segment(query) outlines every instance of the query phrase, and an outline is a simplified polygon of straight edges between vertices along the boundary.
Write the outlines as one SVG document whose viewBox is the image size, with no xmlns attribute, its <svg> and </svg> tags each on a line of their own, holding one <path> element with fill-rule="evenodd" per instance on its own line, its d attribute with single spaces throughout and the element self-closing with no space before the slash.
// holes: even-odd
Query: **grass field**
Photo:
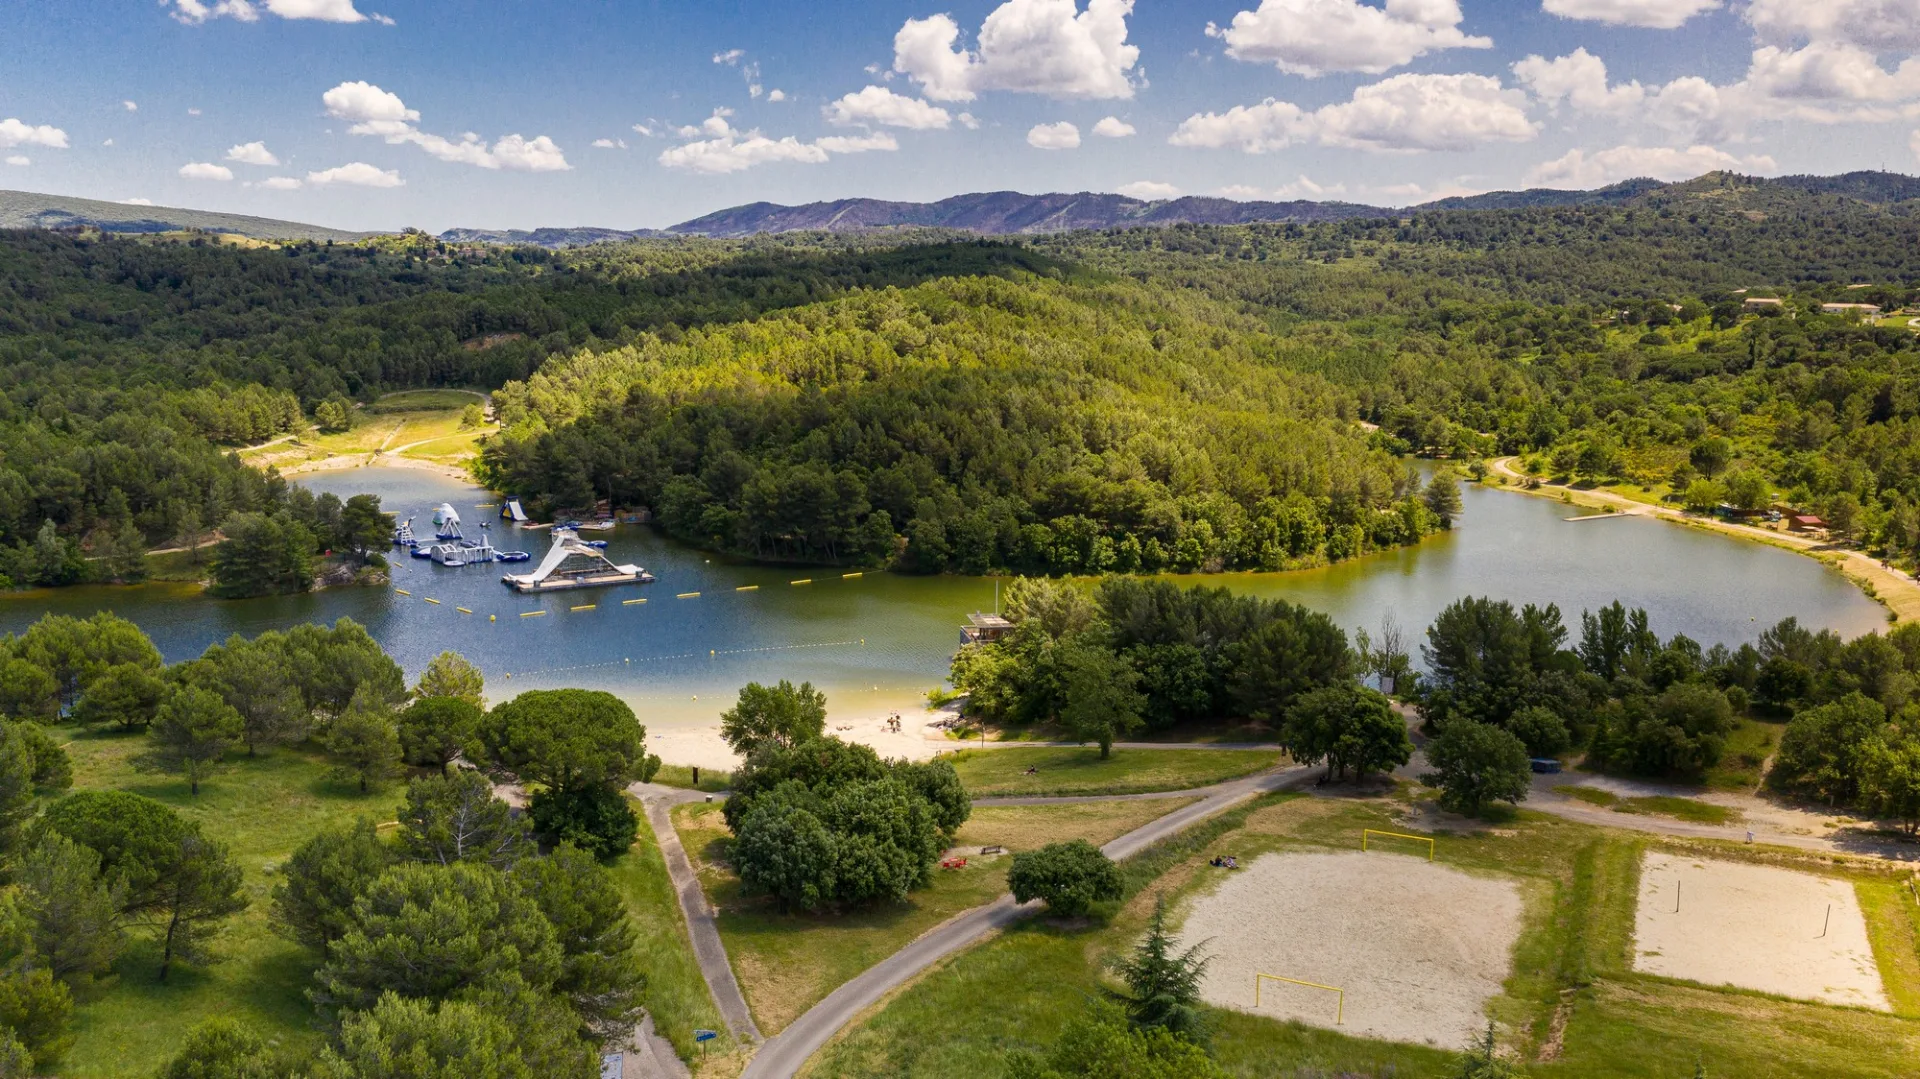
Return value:
<svg viewBox="0 0 1920 1079">
<path fill-rule="evenodd" d="M 1854 872 L 1876 949 L 1900 960 L 1880 963 L 1897 1014 L 1792 1002 L 1748 992 L 1712 989 L 1631 972 L 1630 961 L 1639 861 L 1648 840 L 1523 811 L 1505 826 L 1439 837 L 1439 860 L 1471 873 L 1509 877 L 1521 885 L 1527 915 L 1504 991 L 1488 1006 L 1506 1045 L 1538 1079 L 1683 1079 L 1700 1060 L 1712 1076 L 1880 1079 L 1910 1075 L 1920 1039 L 1912 900 L 1895 903 L 1895 877 L 1873 871 Z M 1264 851 L 1352 850 L 1360 827 L 1396 827 L 1393 802 L 1271 796 L 1187 834 L 1170 850 L 1150 850 L 1124 866 L 1134 895 L 1110 924 L 1073 929 L 1031 920 L 948 961 L 891 999 L 813 1059 L 807 1076 L 960 1079 L 993 1075 L 1008 1048 L 1047 1046 L 1087 998 L 1112 985 L 1103 964 L 1136 941 L 1157 892 L 1181 901 L 1222 878 L 1205 864 L 1212 854 L 1233 853 L 1244 862 Z M 1218 1012 L 1212 1049 L 1230 1075 L 1250 1077 L 1436 1075 L 1448 1073 L 1452 1048 L 1369 1041 L 1236 1012 Z M 1789 853 L 1702 844 L 1673 849 L 1798 863 Z M 1841 872 L 1823 859 L 1806 858 L 1822 872 Z"/>
<path fill-rule="evenodd" d="M 458 405 L 426 405 L 413 410 L 373 407 L 360 413 L 358 423 L 349 431 L 327 434 L 311 428 L 290 439 L 246 451 L 241 455 L 247 463 L 259 468 L 278 467 L 284 470 L 337 457 L 356 457 L 382 452 L 448 464 L 472 455 L 478 439 L 494 430 L 490 427 L 462 428 L 460 411 L 468 404 L 479 403 L 477 397 L 456 391 L 433 390 L 391 395 L 380 403 L 417 394 L 458 396 Z"/>
<path fill-rule="evenodd" d="M 136 770 L 130 762 L 146 745 L 143 735 L 91 734 L 61 728 L 75 771 L 74 790 L 121 789 L 155 798 L 200 822 L 207 835 L 227 845 L 243 871 L 251 907 L 233 920 L 215 946 L 220 960 L 203 967 L 176 967 L 167 985 L 157 982 L 158 954 L 145 931 L 137 931 L 116 970 L 117 982 L 78 1003 L 75 1012 L 76 1045 L 52 1074 L 87 1079 L 149 1079 L 172 1054 L 185 1031 L 202 1019 L 222 1014 L 241 1020 L 278 1044 L 298 1052 L 321 1045 L 325 1031 L 305 995 L 319 957 L 279 937 L 268 925 L 269 896 L 285 857 L 317 831 L 361 817 L 390 822 L 403 795 L 397 780 L 363 797 L 354 786 L 329 780 L 329 766 L 314 753 L 277 748 L 252 759 L 236 757 L 192 796 L 183 780 Z M 640 929 L 641 958 L 648 975 L 647 1004 L 660 1030 L 684 1053 L 692 1051 L 694 1027 L 724 1029 L 691 955 L 686 931 L 657 846 L 642 814 L 639 843 L 610 868 Z M 727 1059 L 725 1046 L 710 1059 Z"/>
<path fill-rule="evenodd" d="M 960 750 L 950 755 L 963 783 L 974 797 L 1094 795 L 1189 790 L 1262 771 L 1281 762 L 1281 753 L 1265 750 L 1173 750 L 1115 749 L 1111 757 L 1101 761 L 1097 747 L 1020 748 Z M 1027 768 L 1036 768 L 1036 775 L 1025 775 Z"/>
<path fill-rule="evenodd" d="M 665 786 L 716 793 L 727 790 L 731 773 L 718 769 L 700 769 L 698 784 L 693 781 L 691 766 L 663 764 L 652 781 Z"/>
<path fill-rule="evenodd" d="M 1740 814 L 1731 808 L 1677 796 L 1650 796 L 1624 797 L 1605 789 L 1576 785 L 1562 785 L 1553 788 L 1557 792 L 1587 803 L 1622 813 L 1664 816 L 1696 823 L 1725 824 L 1739 820 Z"/>
<path fill-rule="evenodd" d="M 315 756 L 280 748 L 248 761 L 243 757 L 202 785 L 201 795 L 191 796 L 184 780 L 134 770 L 130 760 L 145 744 L 141 736 L 62 733 L 75 736 L 67 747 L 74 763 L 75 789 L 121 789 L 153 797 L 200 821 L 207 835 L 227 845 L 245 873 L 245 890 L 253 904 L 233 921 L 215 946 L 221 961 L 205 967 L 177 969 L 167 985 L 157 982 L 157 951 L 139 930 L 117 968 L 118 984 L 79 1004 L 75 1013 L 76 1044 L 55 1074 L 93 1079 L 146 1079 L 173 1053 L 184 1030 L 210 1015 L 232 1015 L 294 1050 L 319 1045 L 323 1034 L 304 995 L 318 958 L 273 933 L 268 926 L 268 898 L 279 864 L 301 843 L 321 829 L 362 816 L 391 821 L 401 795 L 394 784 L 363 797 L 354 787 L 327 779 L 328 767 Z"/>
<path fill-rule="evenodd" d="M 1004 892 L 1009 857 L 974 858 L 966 870 L 937 870 L 932 884 L 900 904 L 885 904 L 844 914 L 783 913 L 768 900 L 744 896 L 739 879 L 726 864 L 730 836 L 717 805 L 693 804 L 674 808 L 674 823 L 708 897 L 718 911 L 718 925 L 735 972 L 763 1034 L 775 1034 L 831 991 L 953 914 L 991 902 Z M 978 807 L 956 838 L 961 846 L 1002 845 L 1012 852 L 1075 837 L 1102 843 L 1185 804 L 1178 799 L 1106 804 L 1029 807 Z"/>
<path fill-rule="evenodd" d="M 1720 762 L 1708 771 L 1705 783 L 1710 789 L 1752 793 L 1760 786 L 1765 762 L 1776 749 L 1785 724 L 1740 717 L 1729 734 Z"/>
<path fill-rule="evenodd" d="M 422 389 L 392 392 L 384 395 L 364 409 L 369 413 L 421 412 L 426 411 L 459 411 L 472 404 L 484 404 L 484 395 L 478 392 L 452 389 Z"/>
</svg>

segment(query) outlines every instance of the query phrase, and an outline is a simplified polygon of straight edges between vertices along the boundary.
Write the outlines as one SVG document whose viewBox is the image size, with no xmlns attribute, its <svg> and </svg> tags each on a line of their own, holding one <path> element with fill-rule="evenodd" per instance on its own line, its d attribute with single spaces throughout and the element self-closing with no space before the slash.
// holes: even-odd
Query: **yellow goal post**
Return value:
<svg viewBox="0 0 1920 1079">
<path fill-rule="evenodd" d="M 1435 858 L 1435 840 L 1431 837 L 1372 829 L 1363 829 L 1363 851 L 1370 850 L 1370 841 L 1372 837 L 1377 836 L 1389 837 L 1424 842 L 1429 845 L 1429 861 L 1433 862 Z"/>
<path fill-rule="evenodd" d="M 1262 979 L 1272 980 L 1293 985 L 1333 992 L 1337 995 L 1336 1025 L 1343 1025 L 1344 1015 L 1344 989 L 1336 987 L 1263 973 L 1256 973 L 1254 1007 L 1260 1007 L 1260 992 Z"/>
</svg>

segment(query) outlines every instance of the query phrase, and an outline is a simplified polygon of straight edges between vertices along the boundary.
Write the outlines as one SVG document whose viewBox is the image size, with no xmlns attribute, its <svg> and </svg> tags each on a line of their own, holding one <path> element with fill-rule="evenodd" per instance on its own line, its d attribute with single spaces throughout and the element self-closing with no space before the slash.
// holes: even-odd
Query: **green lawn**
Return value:
<svg viewBox="0 0 1920 1079">
<path fill-rule="evenodd" d="M 976 797 L 1028 795 L 1045 796 L 1138 793 L 1194 789 L 1265 770 L 1281 762 L 1280 752 L 1267 750 L 1177 750 L 1115 749 L 1110 759 L 1102 760 L 1096 747 L 1047 747 L 961 750 L 949 755 L 968 791 Z M 1034 775 L 1025 774 L 1028 768 L 1037 769 Z"/>
<path fill-rule="evenodd" d="M 1488 1006 L 1508 1050 L 1525 1061 L 1534 1079 L 1684 1079 L 1701 1060 L 1711 1076 L 1879 1079 L 1911 1075 L 1920 1044 L 1920 960 L 1913 955 L 1916 915 L 1895 908 L 1895 878 L 1873 871 L 1854 872 L 1874 937 L 1896 1014 L 1800 1003 L 1744 992 L 1713 989 L 1632 973 L 1630 959 L 1639 859 L 1649 840 L 1523 811 L 1501 827 L 1439 837 L 1439 860 L 1474 872 L 1506 875 L 1520 884 L 1528 912 L 1504 992 Z M 968 1079 L 996 1075 L 1007 1049 L 1048 1045 L 1088 999 L 1112 985 L 1103 964 L 1136 941 L 1156 891 L 1182 899 L 1215 878 L 1204 870 L 1206 857 L 1229 850 L 1246 860 L 1268 850 L 1354 849 L 1358 828 L 1396 826 L 1391 802 L 1272 796 L 1195 830 L 1171 850 L 1149 851 L 1125 866 L 1134 897 L 1110 924 L 1071 929 L 1032 920 L 953 958 L 903 991 L 817 1055 L 805 1074 L 820 1079 Z M 1300 1076 L 1402 1077 L 1448 1074 L 1454 1048 L 1383 1043 L 1241 1013 L 1217 1012 L 1213 1050 L 1230 1075 L 1290 1079 Z M 1698 844 L 1686 850 L 1740 856 L 1743 848 Z M 1777 864 L 1795 860 L 1791 853 L 1756 851 Z M 1809 871 L 1835 872 L 1825 859 L 1812 859 Z"/>
<path fill-rule="evenodd" d="M 730 782 L 730 773 L 724 770 L 703 768 L 699 770 L 699 782 L 694 783 L 691 766 L 663 764 L 652 781 L 665 786 L 715 793 L 727 790 Z"/>
<path fill-rule="evenodd" d="M 1695 823 L 1727 824 L 1738 820 L 1741 815 L 1731 808 L 1682 797 L 1668 796 L 1642 796 L 1623 799 L 1614 808 L 1615 812 L 1664 816 Z"/>
<path fill-rule="evenodd" d="M 1751 793 L 1759 787 L 1765 762 L 1775 750 L 1785 725 L 1749 718 L 1736 719 L 1734 728 L 1729 734 L 1720 762 L 1707 773 L 1706 784 L 1711 789 Z"/>
<path fill-rule="evenodd" d="M 1004 893 L 1009 857 L 973 858 L 964 870 L 936 870 L 931 886 L 912 894 L 905 903 L 881 905 L 847 913 L 784 913 L 768 900 L 744 895 L 740 880 L 726 863 L 730 838 L 718 805 L 692 804 L 674 808 L 675 827 L 718 914 L 718 925 L 735 972 L 763 1034 L 774 1035 L 828 993 L 954 914 L 991 902 Z M 1178 799 L 1126 803 L 1028 807 L 978 807 L 957 838 L 960 846 L 1002 845 L 1014 852 L 1077 836 L 1102 843 L 1186 803 Z"/>
<path fill-rule="evenodd" d="M 76 1045 L 53 1074 L 90 1079 L 148 1079 L 175 1050 L 184 1031 L 213 1014 L 237 1017 L 280 1045 L 300 1052 L 321 1045 L 325 1031 L 305 996 L 318 957 L 274 934 L 268 924 L 269 895 L 280 863 L 308 837 L 327 827 L 361 817 L 390 822 L 402 798 L 402 782 L 394 781 L 366 796 L 327 777 L 329 766 L 316 754 L 289 749 L 271 750 L 252 760 L 239 755 L 192 796 L 183 780 L 135 770 L 130 759 L 144 748 L 145 737 L 58 730 L 74 763 L 75 789 L 121 789 L 153 797 L 199 821 L 207 834 L 227 845 L 243 869 L 252 907 L 234 919 L 216 945 L 220 960 L 203 968 L 177 966 L 168 985 L 157 982 L 157 953 L 146 932 L 136 930 L 128 952 L 117 966 L 118 982 L 80 1002 L 75 1012 Z M 611 867 L 640 931 L 641 958 L 648 975 L 647 1005 L 659 1029 L 684 1054 L 692 1052 L 694 1027 L 724 1029 L 692 957 L 683 921 L 659 851 L 642 815 L 639 843 Z"/>
<path fill-rule="evenodd" d="M 366 408 L 367 412 L 378 413 L 421 411 L 460 410 L 471 404 L 483 404 L 483 397 L 475 392 L 447 389 L 420 389 L 392 392 L 382 396 Z"/>
<path fill-rule="evenodd" d="M 252 907 L 232 920 L 216 947 L 221 960 L 203 968 L 177 968 L 168 985 L 157 982 L 157 952 L 144 931 L 135 930 L 133 945 L 117 966 L 118 982 L 75 1008 L 76 1045 L 54 1074 L 104 1079 L 146 1079 L 174 1052 L 185 1029 L 212 1015 L 232 1015 L 295 1050 L 320 1044 L 322 1032 L 304 995 L 317 957 L 274 934 L 268 926 L 268 898 L 279 865 L 301 842 L 325 827 L 364 816 L 383 821 L 393 819 L 400 796 L 397 784 L 363 797 L 353 787 L 329 781 L 326 765 L 315 756 L 281 748 L 252 760 L 240 757 L 191 796 L 184 780 L 133 770 L 129 759 L 144 746 L 142 736 L 77 734 L 67 747 L 74 763 L 75 789 L 122 789 L 155 798 L 200 821 L 207 835 L 227 845 L 243 869 Z"/>
</svg>

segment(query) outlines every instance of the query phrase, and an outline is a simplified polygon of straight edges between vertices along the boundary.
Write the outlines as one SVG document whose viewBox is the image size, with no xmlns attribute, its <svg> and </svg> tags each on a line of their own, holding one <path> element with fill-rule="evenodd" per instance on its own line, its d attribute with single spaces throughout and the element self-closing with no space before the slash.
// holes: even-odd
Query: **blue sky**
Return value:
<svg viewBox="0 0 1920 1079">
<path fill-rule="evenodd" d="M 258 214 L 353 228 L 662 226 L 745 201 L 801 202 L 852 196 L 921 200 L 991 189 L 1121 191 L 1146 197 L 1322 198 L 1402 205 L 1450 193 L 1528 186 L 1590 187 L 1641 174 L 1673 180 L 1719 167 L 1766 174 L 1876 168 L 1915 172 L 1920 100 L 1920 0 L 814 0 L 807 3 L 427 0 L 21 0 L 0 14 L 0 187 Z"/>
</svg>

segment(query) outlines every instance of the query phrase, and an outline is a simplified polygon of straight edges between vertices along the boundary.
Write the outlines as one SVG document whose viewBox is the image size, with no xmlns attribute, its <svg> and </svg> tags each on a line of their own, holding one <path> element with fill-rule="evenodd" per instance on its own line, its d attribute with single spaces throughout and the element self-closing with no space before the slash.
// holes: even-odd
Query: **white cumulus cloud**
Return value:
<svg viewBox="0 0 1920 1079">
<path fill-rule="evenodd" d="M 1629 179 L 1645 177 L 1669 182 L 1688 179 L 1717 170 L 1737 170 L 1751 173 L 1770 172 L 1777 168 L 1773 159 L 1763 155 L 1738 157 L 1710 146 L 1697 145 L 1685 148 L 1623 146 L 1592 152 L 1575 149 L 1557 159 L 1537 165 L 1526 174 L 1527 186 L 1567 189 L 1587 189 L 1605 186 Z"/>
<path fill-rule="evenodd" d="M 1530 141 L 1539 129 L 1527 116 L 1525 95 L 1488 76 L 1403 74 L 1355 90 L 1351 99 L 1308 112 L 1293 104 L 1270 99 L 1254 106 L 1237 106 L 1224 113 L 1195 114 L 1182 123 L 1170 140 L 1176 146 L 1234 149 L 1252 153 L 1270 152 L 1301 142 L 1382 152 L 1464 151 L 1487 143 Z"/>
<path fill-rule="evenodd" d="M 884 87 L 870 85 L 859 91 L 846 94 L 825 108 L 824 113 L 829 122 L 839 126 L 867 125 L 895 127 L 914 130 L 944 130 L 950 127 L 951 117 L 947 110 L 918 99 L 896 93 Z"/>
<path fill-rule="evenodd" d="M 139 106 L 135 101 L 129 100 L 123 100 L 122 105 L 125 110 L 130 112 L 137 111 Z"/>
<path fill-rule="evenodd" d="M 1511 66 L 1516 80 L 1546 104 L 1557 107 L 1564 102 L 1583 112 L 1617 112 L 1631 109 L 1643 101 L 1646 91 L 1636 82 L 1618 86 L 1609 86 L 1607 67 L 1604 62 L 1581 47 L 1569 55 L 1548 60 L 1538 55 L 1531 55 Z"/>
<path fill-rule="evenodd" d="M 1097 122 L 1092 129 L 1092 134 L 1107 138 L 1126 138 L 1137 134 L 1136 127 L 1113 116 L 1108 116 Z"/>
<path fill-rule="evenodd" d="M 1078 0 L 1007 0 L 986 16 L 972 51 L 960 46 L 961 27 L 946 13 L 907 21 L 896 35 L 893 70 L 919 83 L 928 97 L 938 101 L 970 101 L 983 92 L 997 90 L 1043 94 L 1057 98 L 1088 99 L 1130 98 L 1136 89 L 1139 48 L 1126 43 L 1133 0 L 1087 0 L 1086 10 L 1079 10 Z"/>
<path fill-rule="evenodd" d="M 305 183 L 317 186 L 325 186 L 335 184 L 374 188 L 391 188 L 403 186 L 404 182 L 397 170 L 384 170 L 365 162 L 355 162 L 324 170 L 308 172 Z"/>
<path fill-rule="evenodd" d="M 299 189 L 304 186 L 303 181 L 295 177 L 272 177 L 258 182 L 258 186 L 270 190 L 282 191 Z"/>
<path fill-rule="evenodd" d="M 24 167 L 31 165 L 31 159 L 25 155 L 19 155 L 9 155 L 5 160 L 9 166 Z"/>
<path fill-rule="evenodd" d="M 407 108 L 401 98 L 370 83 L 356 80 L 341 83 L 323 94 L 322 98 L 329 115 L 338 119 L 362 123 L 402 123 L 420 120 L 419 112 Z"/>
<path fill-rule="evenodd" d="M 352 123 L 349 135 L 382 137 L 389 145 L 414 144 L 439 160 L 484 168 L 523 171 L 563 171 L 571 168 L 560 148 L 545 134 L 529 139 L 516 133 L 503 136 L 490 145 L 476 133 L 468 132 L 455 139 L 422 131 L 417 125 L 420 113 L 407 107 L 399 96 L 365 81 L 343 82 L 322 95 L 329 115 Z"/>
<path fill-rule="evenodd" d="M 271 167 L 281 164 L 280 159 L 269 151 L 262 140 L 233 146 L 226 152 L 224 160 L 241 164 Z"/>
<path fill-rule="evenodd" d="M 1762 42 L 1779 45 L 1828 42 L 1850 44 L 1879 52 L 1920 52 L 1920 5 L 1910 0 L 1751 0 L 1744 15 Z"/>
<path fill-rule="evenodd" d="M 731 110 L 721 108 L 701 124 L 678 127 L 677 134 L 691 140 L 662 152 L 657 160 L 666 167 L 716 175 L 729 174 L 772 163 L 822 164 L 832 155 L 898 150 L 898 142 L 886 131 L 859 136 L 829 136 L 805 143 L 792 136 L 771 138 L 756 130 L 742 132 L 730 125 Z"/>
<path fill-rule="evenodd" d="M 172 17 L 181 22 L 196 25 L 213 18 L 230 18 L 244 22 L 258 21 L 260 7 L 281 18 L 292 20 L 314 20 L 341 23 L 355 23 L 373 21 L 392 26 L 394 21 L 384 15 L 361 13 L 352 0 L 172 0 Z"/>
<path fill-rule="evenodd" d="M 8 148 L 21 145 L 35 145 L 49 148 L 62 149 L 68 148 L 68 137 L 64 130 L 48 125 L 30 125 L 11 117 L 0 121 L 0 148 Z"/>
<path fill-rule="evenodd" d="M 178 171 L 178 175 L 187 179 L 225 182 L 233 179 L 233 172 L 225 166 L 207 162 L 194 162 L 182 166 Z"/>
<path fill-rule="evenodd" d="M 135 197 L 122 200 L 119 200 L 120 204 L 135 206 L 151 206 L 155 204 L 149 199 L 141 197 Z"/>
<path fill-rule="evenodd" d="M 1313 78 L 1331 72 L 1383 73 L 1429 52 L 1455 48 L 1491 48 L 1490 38 L 1466 35 L 1458 28 L 1464 17 L 1457 0 L 1386 0 L 1383 7 L 1373 7 L 1355 0 L 1263 0 L 1256 10 L 1239 12 L 1225 29 L 1209 24 L 1206 33 L 1226 41 L 1228 55 L 1244 62 L 1271 63 L 1286 72 Z"/>
<path fill-rule="evenodd" d="M 1674 30 L 1696 15 L 1721 8 L 1721 0 L 1543 0 L 1543 11 L 1565 18 L 1599 22 L 1612 25 Z M 1805 3 L 1809 0 L 1789 0 L 1794 3 Z"/>
<path fill-rule="evenodd" d="M 1142 180 L 1123 185 L 1116 189 L 1119 194 L 1144 201 L 1153 201 L 1177 198 L 1181 191 L 1174 185 L 1162 182 Z"/>
<path fill-rule="evenodd" d="M 776 88 L 768 92 L 766 99 L 769 103 L 778 103 L 786 101 L 788 96 L 783 90 Z"/>
<path fill-rule="evenodd" d="M 1027 133 L 1027 141 L 1030 146 L 1045 150 L 1060 150 L 1076 148 L 1081 144 L 1081 138 L 1078 128 L 1070 122 L 1061 121 L 1036 125 Z"/>
</svg>

